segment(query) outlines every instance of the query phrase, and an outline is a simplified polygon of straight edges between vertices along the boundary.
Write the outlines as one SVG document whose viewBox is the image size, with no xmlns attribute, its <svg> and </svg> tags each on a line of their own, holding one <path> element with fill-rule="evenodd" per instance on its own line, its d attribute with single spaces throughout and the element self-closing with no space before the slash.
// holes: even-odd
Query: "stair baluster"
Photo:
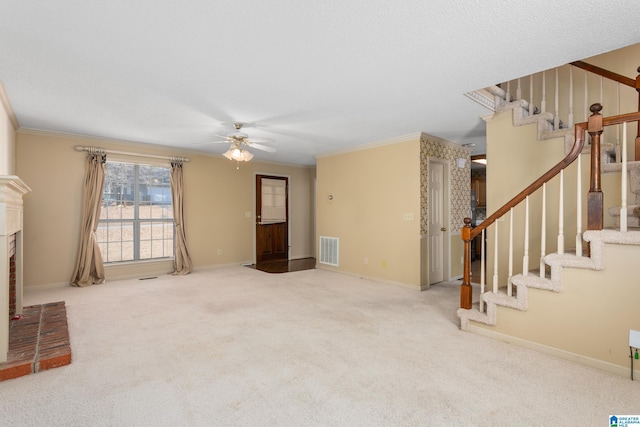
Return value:
<svg viewBox="0 0 640 427">
<path fill-rule="evenodd" d="M 492 283 L 492 293 L 498 293 L 499 283 L 498 271 L 499 263 L 499 255 L 498 257 L 499 249 L 499 228 L 497 222 L 494 227 L 494 260 L 493 271 L 494 271 Z"/>
<path fill-rule="evenodd" d="M 507 288 L 507 292 L 508 296 L 512 296 L 512 287 L 513 265 L 513 207 L 510 211 L 509 236 L 509 250 L 508 267 Z M 496 241 L 497 244 L 497 238 Z"/>
<path fill-rule="evenodd" d="M 542 208 L 541 231 L 541 244 L 540 268 L 540 277 L 543 278 L 545 273 L 545 265 L 544 258 L 546 254 L 546 181 L 542 188 Z"/>
<path fill-rule="evenodd" d="M 635 159 L 636 161 L 640 161 L 640 119 L 638 122 L 638 126 L 637 135 L 635 141 Z M 638 93 L 638 111 L 640 111 L 640 74 L 636 77 L 635 82 L 635 86 L 636 90 Z M 637 72 L 640 73 L 640 67 L 638 67 Z"/>
<path fill-rule="evenodd" d="M 555 84 L 554 105 L 555 109 L 554 120 L 554 125 L 553 129 L 556 130 L 560 129 L 560 125 L 559 102 L 559 78 L 558 74 L 559 72 L 557 67 L 556 66 L 555 73 Z"/>
<path fill-rule="evenodd" d="M 525 200 L 525 226 L 524 245 L 524 249 L 522 273 L 525 276 L 527 276 L 529 271 L 529 196 L 527 196 Z"/>
<path fill-rule="evenodd" d="M 557 246 L 557 250 L 558 254 L 564 254 L 564 169 L 561 169 L 559 176 L 559 198 L 558 221 L 558 229 Z"/>
<path fill-rule="evenodd" d="M 486 230 L 482 230 L 481 235 L 481 259 L 480 282 L 480 295 L 485 294 L 486 289 L 486 256 L 485 231 Z M 480 297 L 480 311 L 483 312 L 485 311 L 485 304 L 484 300 Z"/>
<path fill-rule="evenodd" d="M 529 99 L 530 97 L 529 104 L 529 109 L 528 107 L 529 116 L 533 116 L 535 113 L 534 99 L 533 96 L 534 92 L 533 87 L 533 75 L 529 75 Z"/>
<path fill-rule="evenodd" d="M 576 256 L 582 256 L 582 191 L 582 177 L 581 156 L 579 156 L 577 160 L 577 167 L 576 202 Z"/>
<path fill-rule="evenodd" d="M 568 127 L 571 128 L 574 126 L 574 102 L 573 97 L 574 99 L 573 88 L 573 67 L 569 67 L 569 108 L 568 123 Z"/>
<path fill-rule="evenodd" d="M 627 137 L 627 122 L 623 122 L 623 126 L 622 162 L 621 169 L 621 197 L 620 220 L 620 231 L 625 232 L 627 231 L 627 162 L 627 143 L 626 145 Z"/>
<path fill-rule="evenodd" d="M 544 70 L 542 73 L 542 89 L 541 110 L 541 114 L 544 114 L 546 111 L 546 74 Z"/>
</svg>

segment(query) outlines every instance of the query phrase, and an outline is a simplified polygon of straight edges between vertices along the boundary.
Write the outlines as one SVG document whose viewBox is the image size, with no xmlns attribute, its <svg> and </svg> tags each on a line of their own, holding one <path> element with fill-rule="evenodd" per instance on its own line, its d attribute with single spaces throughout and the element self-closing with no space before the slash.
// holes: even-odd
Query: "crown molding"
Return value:
<svg viewBox="0 0 640 427">
<path fill-rule="evenodd" d="M 136 141 L 116 139 L 111 138 L 46 130 L 31 128 L 19 128 L 16 133 L 21 134 L 47 136 L 50 137 L 64 138 L 70 140 L 75 140 L 84 145 L 98 144 L 102 143 L 109 144 L 113 144 L 121 146 L 126 145 L 142 151 L 147 150 L 151 150 L 155 153 L 168 156 L 173 156 L 176 152 L 187 153 L 178 155 L 178 157 L 199 156 L 218 158 L 223 159 L 222 154 L 205 152 L 180 147 L 155 144 Z M 270 165 L 291 167 L 299 169 L 314 169 L 316 165 L 300 165 L 274 161 L 253 160 L 249 163 L 257 163 Z"/>
<path fill-rule="evenodd" d="M 321 158 L 330 157 L 337 155 L 361 151 L 373 148 L 389 145 L 413 141 L 419 141 L 422 134 L 424 134 L 421 132 L 390 138 L 373 142 L 355 146 L 332 152 L 321 154 L 316 154 L 314 157 L 317 159 Z"/>
<path fill-rule="evenodd" d="M 494 96 L 486 89 L 477 90 L 472 92 L 465 93 L 464 95 L 469 98 L 492 111 L 496 111 L 496 105 L 494 100 Z"/>
<path fill-rule="evenodd" d="M 420 135 L 420 139 L 421 143 L 428 143 L 429 141 L 452 147 L 458 149 L 471 153 L 473 151 L 473 147 L 465 146 L 445 139 L 438 137 L 422 132 Z"/>
<path fill-rule="evenodd" d="M 8 117 L 15 131 L 17 131 L 20 127 L 17 118 L 13 109 L 10 102 L 5 89 L 1 81 L 0 82 L 0 101 L 4 107 Z"/>
</svg>

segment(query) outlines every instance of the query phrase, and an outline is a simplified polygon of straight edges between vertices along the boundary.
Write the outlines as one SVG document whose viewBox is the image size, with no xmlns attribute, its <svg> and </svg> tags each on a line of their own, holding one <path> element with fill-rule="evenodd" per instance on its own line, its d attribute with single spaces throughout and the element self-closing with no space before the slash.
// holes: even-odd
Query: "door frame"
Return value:
<svg viewBox="0 0 640 427">
<path fill-rule="evenodd" d="M 258 175 L 282 178 L 287 178 L 288 185 L 287 186 L 287 231 L 288 235 L 287 248 L 287 260 L 291 260 L 291 241 L 292 237 L 291 230 L 292 232 L 291 217 L 291 183 L 292 185 L 291 175 L 268 172 L 264 172 L 254 171 L 253 179 L 253 183 L 252 220 L 253 218 L 252 224 L 253 230 L 252 234 L 253 252 L 252 256 L 253 264 L 257 264 L 257 237 L 256 216 L 257 208 L 256 204 L 257 194 L 257 188 L 256 184 Z"/>
<path fill-rule="evenodd" d="M 444 281 L 451 281 L 451 199 L 450 195 L 451 187 L 451 168 L 449 160 L 435 157 L 429 157 L 428 162 L 430 163 L 438 163 L 443 165 L 443 215 L 445 222 L 446 231 L 443 232 L 443 277 Z M 431 213 L 431 206 L 429 206 L 429 216 Z M 428 278 L 427 283 L 430 282 L 430 278 Z M 428 274 L 429 269 L 427 269 Z"/>
</svg>

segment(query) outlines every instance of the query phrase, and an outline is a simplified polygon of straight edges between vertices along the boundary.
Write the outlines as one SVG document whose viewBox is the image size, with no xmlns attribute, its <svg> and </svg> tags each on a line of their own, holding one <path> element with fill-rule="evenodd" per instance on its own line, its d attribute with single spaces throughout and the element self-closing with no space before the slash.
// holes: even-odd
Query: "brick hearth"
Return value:
<svg viewBox="0 0 640 427">
<path fill-rule="evenodd" d="M 71 354 L 65 305 L 64 301 L 24 307 L 22 318 L 10 321 L 8 361 L 0 364 L 0 381 L 11 379 L 37 372 L 63 366 L 71 363 Z"/>
</svg>

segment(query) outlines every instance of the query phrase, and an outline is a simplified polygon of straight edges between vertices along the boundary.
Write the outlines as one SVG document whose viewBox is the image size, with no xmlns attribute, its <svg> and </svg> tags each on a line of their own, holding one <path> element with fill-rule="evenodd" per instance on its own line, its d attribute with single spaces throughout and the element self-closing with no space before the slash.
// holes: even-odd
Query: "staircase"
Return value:
<svg viewBox="0 0 640 427">
<path fill-rule="evenodd" d="M 565 121 L 542 108 L 535 108 L 532 95 L 526 100 L 521 96 L 512 97 L 503 84 L 483 91 L 492 95 L 496 114 L 512 114 L 513 126 L 535 126 L 538 141 L 562 138 L 566 157 L 554 173 L 550 171 L 487 218 L 476 230 L 467 225 L 461 232 L 465 246 L 465 276 L 461 290 L 461 308 L 457 312 L 462 330 L 472 331 L 535 348 L 621 374 L 628 373 L 628 329 L 640 330 L 640 286 L 634 285 L 640 271 L 640 204 L 640 161 L 626 161 L 626 126 L 621 145 L 620 139 L 600 144 L 600 134 L 595 135 L 593 124 L 615 125 L 640 119 L 639 113 L 603 118 L 596 112 L 585 122 L 574 126 L 572 116 Z M 597 186 L 599 191 L 599 173 L 611 174 L 619 183 L 619 206 L 610 207 L 606 212 L 615 219 L 615 229 L 598 228 L 582 231 L 582 202 L 578 202 L 571 226 L 577 230 L 575 248 L 571 251 L 564 250 L 565 198 L 583 200 L 580 178 L 570 197 L 564 196 L 563 172 L 578 158 L 576 175 L 580 177 L 580 154 L 590 154 L 598 170 Z M 546 185 L 557 174 L 560 182 L 558 231 L 555 253 L 545 254 L 547 227 L 543 211 L 539 269 L 529 269 L 529 197 L 541 190 L 544 210 Z M 493 253 L 493 266 L 493 288 L 486 289 L 487 277 L 482 277 L 477 301 L 472 303 L 469 275 L 468 242 L 481 232 L 489 237 L 488 254 Z M 524 205 L 526 219 L 519 219 L 525 225 L 521 272 L 514 274 L 514 237 L 523 238 L 513 231 L 514 207 Z M 589 228 L 593 228 L 591 219 L 593 202 L 600 195 L 589 192 L 587 205 Z M 498 233 L 498 222 L 510 221 L 508 237 Z M 508 257 L 499 252 L 498 245 L 509 246 Z M 586 131 L 592 136 L 592 144 L 583 144 Z M 627 192 L 631 194 L 634 204 L 626 205 Z M 581 148 L 576 148 L 576 136 L 583 139 Z M 490 227 L 495 228 L 495 235 L 490 233 Z M 550 295 L 562 294 L 554 300 Z M 592 176 L 589 189 L 594 187 Z"/>
</svg>

